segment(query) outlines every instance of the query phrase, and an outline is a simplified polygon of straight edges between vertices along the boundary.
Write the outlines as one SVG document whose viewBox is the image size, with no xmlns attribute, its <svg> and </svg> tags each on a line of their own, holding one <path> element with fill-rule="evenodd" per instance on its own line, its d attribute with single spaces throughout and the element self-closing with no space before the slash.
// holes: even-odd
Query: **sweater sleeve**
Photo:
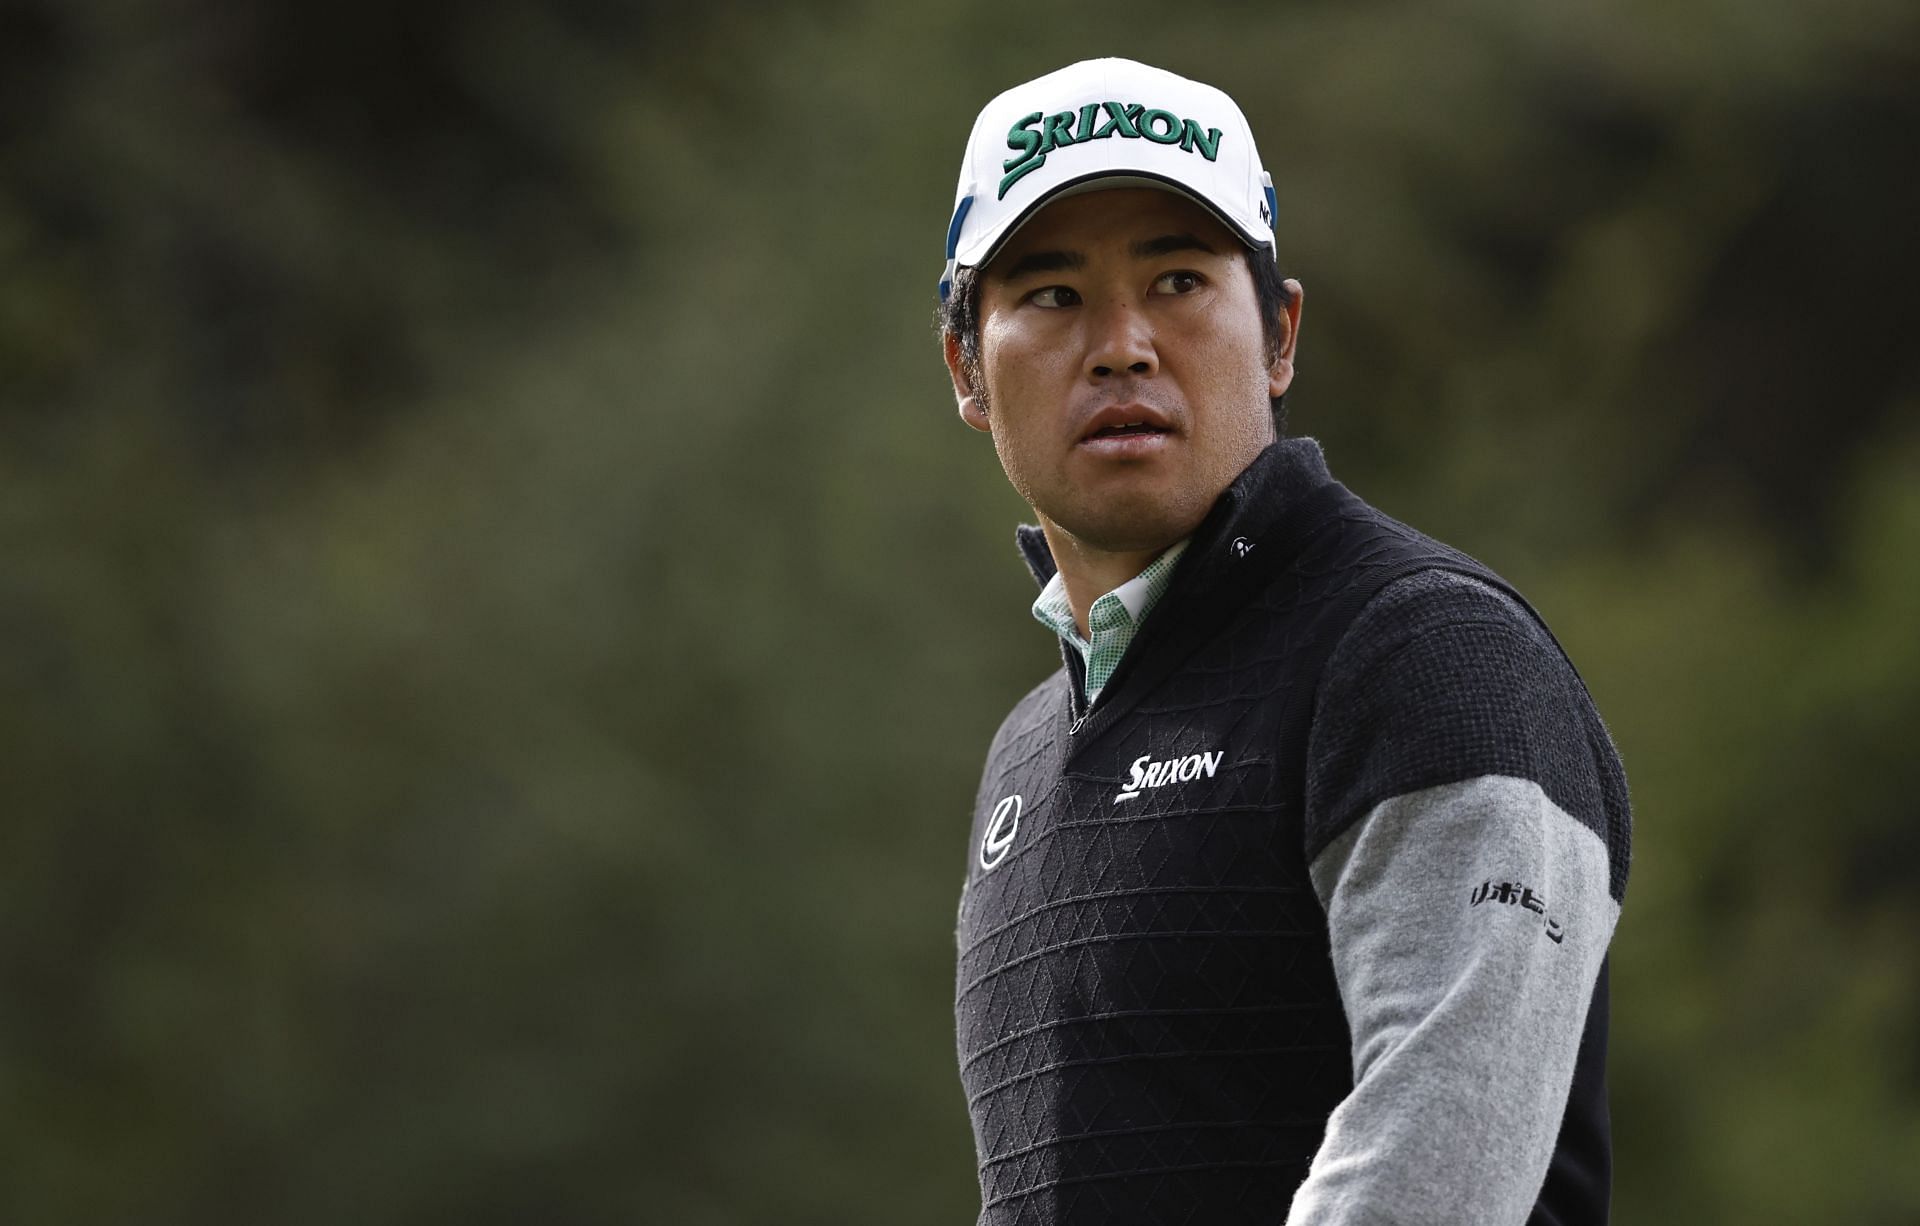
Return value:
<svg viewBox="0 0 1920 1226">
<path fill-rule="evenodd" d="M 1593 996 L 1624 892 L 1628 821 L 1619 763 L 1581 683 L 1544 628 L 1511 598 L 1473 579 L 1435 570 L 1405 578 L 1374 597 L 1331 658 L 1315 713 L 1308 767 L 1308 853 L 1315 890 L 1327 914 L 1334 968 L 1351 1035 L 1354 1089 L 1330 1116 L 1323 1141 L 1287 1218 L 1289 1226 L 1450 1223 L 1522 1226 L 1539 1200 L 1565 1119 Z M 1598 1156 L 1603 1206 L 1605 1154 Z"/>
</svg>

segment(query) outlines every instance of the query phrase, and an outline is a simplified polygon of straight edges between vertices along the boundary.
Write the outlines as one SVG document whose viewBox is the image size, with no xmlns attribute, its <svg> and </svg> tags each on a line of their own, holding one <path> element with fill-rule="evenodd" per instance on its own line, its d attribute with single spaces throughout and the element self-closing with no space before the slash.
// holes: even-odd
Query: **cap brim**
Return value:
<svg viewBox="0 0 1920 1226">
<path fill-rule="evenodd" d="M 1272 250 L 1275 246 L 1270 231 L 1257 238 L 1248 234 L 1241 224 L 1214 203 L 1172 178 L 1133 168 L 1114 168 L 1096 171 L 1058 184 L 1031 202 L 993 237 L 983 254 L 969 263 L 974 267 L 985 267 L 1023 226 L 1049 204 L 1067 196 L 1127 187 L 1143 187 L 1169 191 L 1190 200 L 1204 208 L 1247 246 L 1257 250 Z"/>
</svg>

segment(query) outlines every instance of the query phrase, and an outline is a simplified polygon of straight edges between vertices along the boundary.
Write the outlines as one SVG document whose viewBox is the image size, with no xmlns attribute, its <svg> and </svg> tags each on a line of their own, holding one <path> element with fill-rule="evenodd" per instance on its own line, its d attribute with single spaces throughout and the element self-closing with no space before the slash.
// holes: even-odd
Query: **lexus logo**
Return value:
<svg viewBox="0 0 1920 1226">
<path fill-rule="evenodd" d="M 991 870 L 1005 857 L 1016 835 L 1023 804 L 1021 795 L 1015 794 L 1003 798 L 996 804 L 982 840 L 978 861 L 984 870 Z"/>
</svg>

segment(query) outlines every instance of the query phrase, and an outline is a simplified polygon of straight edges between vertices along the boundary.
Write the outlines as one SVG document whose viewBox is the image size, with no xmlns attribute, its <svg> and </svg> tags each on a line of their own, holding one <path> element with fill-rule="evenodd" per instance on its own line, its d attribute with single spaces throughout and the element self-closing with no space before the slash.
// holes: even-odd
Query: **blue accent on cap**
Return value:
<svg viewBox="0 0 1920 1226">
<path fill-rule="evenodd" d="M 1277 209 L 1277 196 L 1274 188 L 1270 185 L 1264 185 L 1263 189 L 1268 207 L 1270 223 L 1277 231 L 1278 218 Z"/>
<path fill-rule="evenodd" d="M 945 247 L 945 257 L 950 260 L 954 258 L 961 229 L 965 218 L 975 198 L 971 195 L 963 197 L 956 209 L 950 224 Z"/>
</svg>

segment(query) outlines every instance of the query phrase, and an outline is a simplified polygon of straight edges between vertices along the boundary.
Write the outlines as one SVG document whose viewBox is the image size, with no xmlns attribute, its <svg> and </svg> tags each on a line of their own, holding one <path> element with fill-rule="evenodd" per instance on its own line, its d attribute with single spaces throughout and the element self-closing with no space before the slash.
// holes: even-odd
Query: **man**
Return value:
<svg viewBox="0 0 1920 1226">
<path fill-rule="evenodd" d="M 1625 783 L 1614 749 L 1575 671 L 1531 608 L 1489 569 L 1385 516 L 1332 480 L 1315 442 L 1282 437 L 1282 399 L 1294 375 L 1303 293 L 1275 271 L 1275 190 L 1237 106 L 1221 91 L 1127 60 L 1082 62 L 1007 91 L 979 114 L 963 162 L 941 286 L 944 351 L 963 421 L 991 435 L 1006 474 L 1039 519 L 1018 541 L 1041 589 L 1032 614 L 1061 639 L 1064 666 L 1018 703 L 993 740 L 975 808 L 958 927 L 957 1046 L 977 1144 L 983 1223 L 1589 1224 L 1607 1220 L 1611 1152 L 1605 1094 L 1606 952 L 1624 891 L 1630 826 Z"/>
</svg>

